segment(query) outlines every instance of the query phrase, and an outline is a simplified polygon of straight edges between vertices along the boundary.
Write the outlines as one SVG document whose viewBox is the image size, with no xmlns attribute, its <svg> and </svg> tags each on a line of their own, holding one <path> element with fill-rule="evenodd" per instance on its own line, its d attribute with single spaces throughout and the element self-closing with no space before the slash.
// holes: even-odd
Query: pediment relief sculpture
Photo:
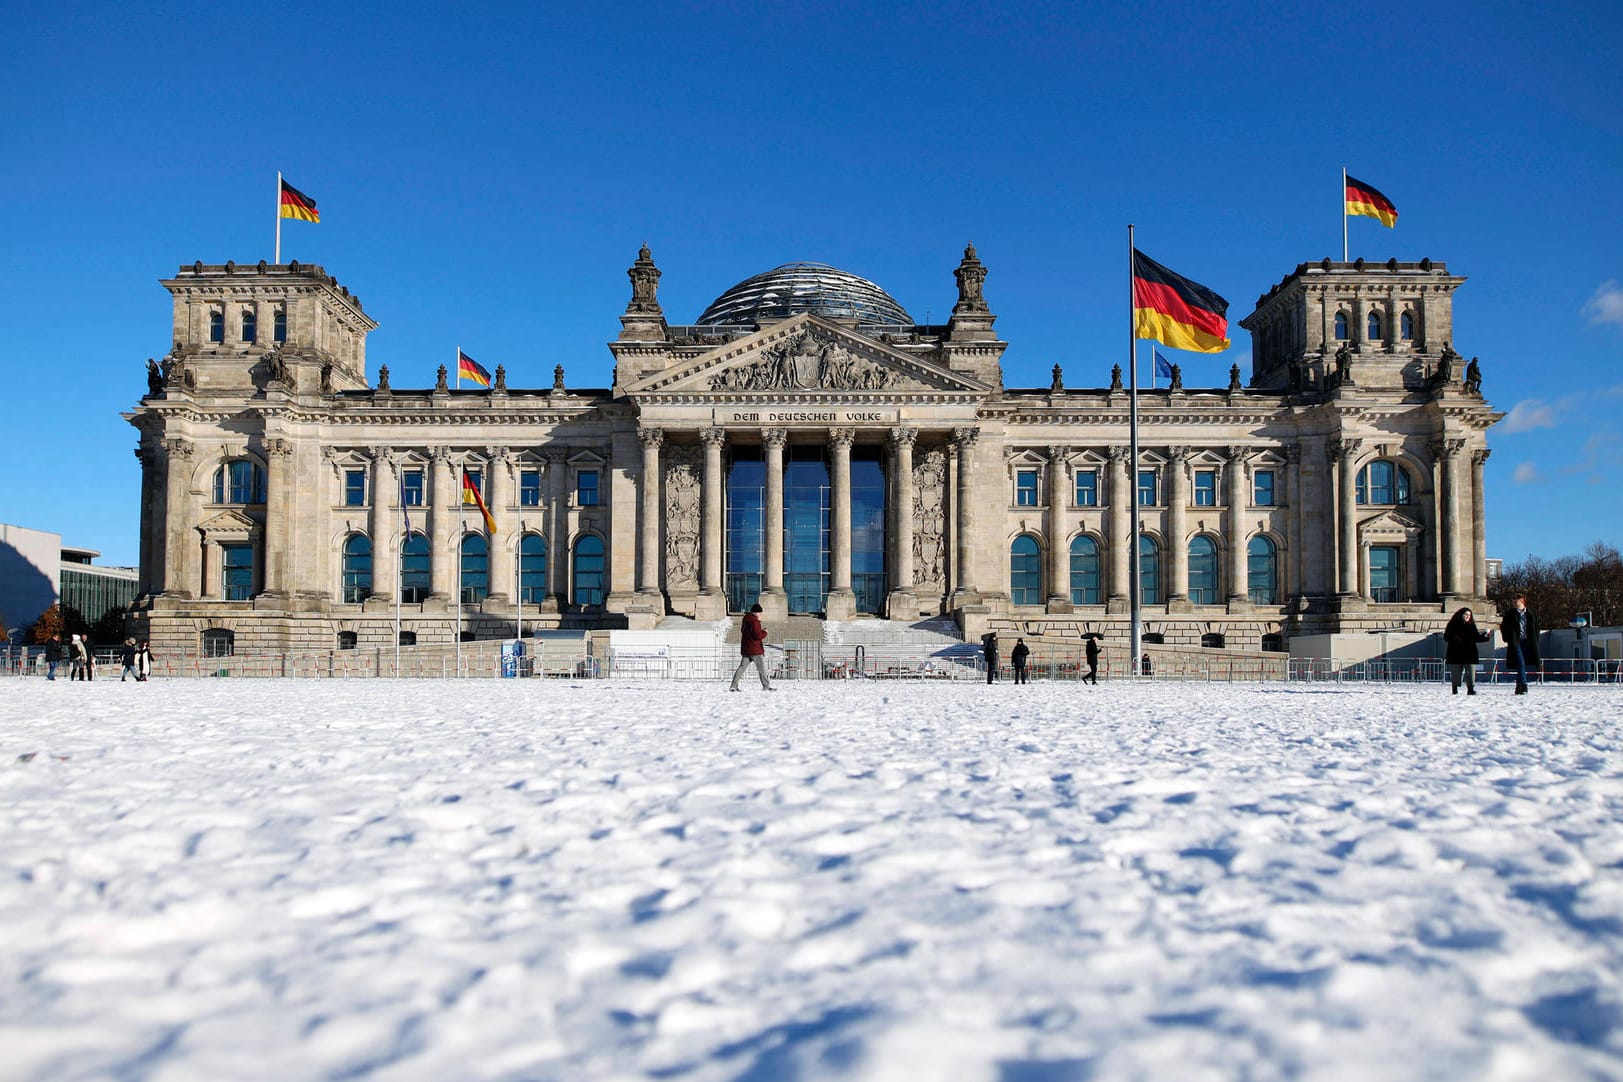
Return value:
<svg viewBox="0 0 1623 1082">
<path fill-rule="evenodd" d="M 856 354 L 841 343 L 808 327 L 801 330 L 779 343 L 763 350 L 750 361 L 728 367 L 710 376 L 708 385 L 711 390 L 725 391 L 846 390 L 876 390 L 894 388 L 904 383 L 899 373 Z"/>
</svg>

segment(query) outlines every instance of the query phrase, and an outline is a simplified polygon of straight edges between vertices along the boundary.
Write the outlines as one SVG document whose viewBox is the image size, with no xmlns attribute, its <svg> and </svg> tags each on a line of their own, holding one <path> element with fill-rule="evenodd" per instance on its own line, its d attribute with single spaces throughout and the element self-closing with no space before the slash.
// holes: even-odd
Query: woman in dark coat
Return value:
<svg viewBox="0 0 1623 1082">
<path fill-rule="evenodd" d="M 1489 640 L 1490 634 L 1483 631 L 1475 624 L 1472 610 L 1468 607 L 1462 607 L 1452 616 L 1443 634 L 1446 651 L 1445 658 L 1450 678 L 1452 693 L 1457 695 L 1463 673 L 1468 695 L 1476 694 L 1474 686 L 1475 670 L 1479 660 L 1478 644 Z"/>
<path fill-rule="evenodd" d="M 746 670 L 753 664 L 758 674 L 763 689 L 769 691 L 775 690 L 770 683 L 764 661 L 764 646 L 767 635 L 760 618 L 762 606 L 756 603 L 744 617 L 741 628 L 740 645 L 741 662 L 733 675 L 729 691 L 740 692 L 739 681 Z"/>
</svg>

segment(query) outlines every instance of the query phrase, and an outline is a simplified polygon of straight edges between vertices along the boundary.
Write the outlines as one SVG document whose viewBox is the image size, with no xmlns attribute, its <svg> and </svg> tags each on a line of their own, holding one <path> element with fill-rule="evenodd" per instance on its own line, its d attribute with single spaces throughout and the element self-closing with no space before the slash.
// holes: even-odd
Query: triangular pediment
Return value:
<svg viewBox="0 0 1623 1082">
<path fill-rule="evenodd" d="M 760 394 L 778 396 L 811 393 L 947 393 L 986 394 L 990 389 L 981 383 L 810 314 L 800 314 L 626 386 L 626 394 Z"/>
<path fill-rule="evenodd" d="M 234 509 L 226 509 L 199 524 L 197 529 L 210 539 L 229 539 L 235 537 L 246 537 L 259 529 L 258 523 L 243 513 Z"/>
<path fill-rule="evenodd" d="M 1422 529 L 1421 523 L 1394 511 L 1386 510 L 1371 516 L 1360 523 L 1359 528 L 1361 536 L 1367 540 L 1385 540 L 1402 541 L 1416 537 Z"/>
</svg>

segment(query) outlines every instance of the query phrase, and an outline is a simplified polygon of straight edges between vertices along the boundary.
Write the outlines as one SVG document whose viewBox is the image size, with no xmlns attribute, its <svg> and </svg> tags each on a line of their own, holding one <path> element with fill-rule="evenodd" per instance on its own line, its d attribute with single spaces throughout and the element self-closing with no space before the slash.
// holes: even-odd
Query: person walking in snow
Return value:
<svg viewBox="0 0 1623 1082">
<path fill-rule="evenodd" d="M 134 677 L 139 682 L 139 677 L 136 671 L 137 654 L 136 641 L 132 638 L 126 638 L 121 651 L 121 659 L 123 668 L 119 682 L 125 682 L 126 678 Z"/>
<path fill-rule="evenodd" d="M 1527 694 L 1527 673 L 1530 668 L 1536 669 L 1540 664 L 1537 639 L 1538 631 L 1536 622 L 1527 609 L 1525 595 L 1518 594 L 1513 598 L 1512 605 L 1507 610 L 1501 625 L 1501 635 L 1505 642 L 1507 667 L 1514 669 L 1517 675 L 1515 694 Z"/>
<path fill-rule="evenodd" d="M 1083 682 L 1088 682 L 1098 686 L 1098 666 L 1100 650 L 1096 636 L 1091 635 L 1086 639 L 1085 656 L 1088 667 L 1088 672 L 1083 678 Z"/>
<path fill-rule="evenodd" d="M 1010 658 L 1016 684 L 1024 684 L 1028 682 L 1026 666 L 1030 651 L 1028 646 L 1024 642 L 1023 637 L 1017 637 L 1017 641 L 1011 652 Z"/>
<path fill-rule="evenodd" d="M 70 681 L 77 681 L 85 679 L 85 666 L 86 650 L 81 636 L 76 633 L 72 635 L 68 650 L 69 656 Z"/>
<path fill-rule="evenodd" d="M 47 668 L 47 679 L 52 681 L 56 679 L 56 670 L 63 660 L 63 648 L 59 634 L 53 633 L 46 642 L 44 656 Z"/>
<path fill-rule="evenodd" d="M 769 691 L 775 690 L 770 684 L 764 661 L 764 652 L 767 635 L 759 616 L 763 609 L 757 602 L 744 617 L 741 629 L 740 644 L 741 662 L 734 672 L 729 691 L 740 692 L 739 680 L 753 662 L 764 690 Z"/>
<path fill-rule="evenodd" d="M 1462 607 L 1452 616 L 1443 634 L 1445 646 L 1445 657 L 1451 684 L 1451 694 L 1458 694 L 1462 675 L 1469 695 L 1475 695 L 1474 678 L 1479 658 L 1478 643 L 1489 641 L 1490 635 L 1475 624 L 1472 610 L 1468 607 Z"/>
<path fill-rule="evenodd" d="M 999 661 L 998 639 L 995 630 L 982 635 L 982 642 L 986 668 L 986 683 L 995 683 Z"/>
<path fill-rule="evenodd" d="M 136 679 L 139 683 L 147 681 L 151 673 L 153 657 L 149 648 L 149 644 L 146 640 L 142 640 L 137 648 Z"/>
</svg>

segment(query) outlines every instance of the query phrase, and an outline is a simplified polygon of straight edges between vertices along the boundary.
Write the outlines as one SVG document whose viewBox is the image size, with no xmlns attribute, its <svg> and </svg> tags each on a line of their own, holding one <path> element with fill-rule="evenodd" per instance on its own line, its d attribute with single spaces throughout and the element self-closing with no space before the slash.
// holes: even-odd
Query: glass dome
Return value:
<svg viewBox="0 0 1623 1082">
<path fill-rule="evenodd" d="M 807 262 L 789 263 L 742 281 L 716 298 L 698 319 L 697 325 L 726 326 L 747 326 L 807 312 L 832 318 L 853 319 L 862 324 L 911 326 L 915 323 L 905 310 L 879 286 L 868 280 L 826 264 Z"/>
</svg>

